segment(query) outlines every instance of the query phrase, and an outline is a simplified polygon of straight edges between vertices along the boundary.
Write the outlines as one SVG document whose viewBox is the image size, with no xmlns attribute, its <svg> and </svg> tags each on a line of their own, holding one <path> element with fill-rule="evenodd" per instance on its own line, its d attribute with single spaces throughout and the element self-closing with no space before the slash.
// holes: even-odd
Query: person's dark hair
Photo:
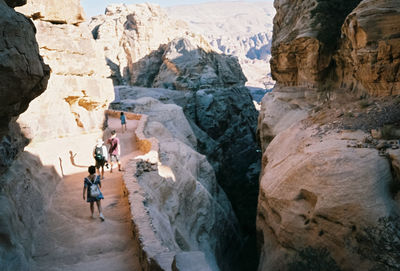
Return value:
<svg viewBox="0 0 400 271">
<path fill-rule="evenodd" d="M 114 131 L 113 129 L 111 132 L 111 135 L 115 135 L 116 133 L 115 129 Z"/>
<path fill-rule="evenodd" d="M 89 166 L 88 169 L 89 174 L 94 174 L 96 171 L 96 167 L 92 165 L 93 166 Z"/>
<path fill-rule="evenodd" d="M 123 116 L 124 115 L 124 111 L 123 113 L 122 111 L 120 115 Z"/>
</svg>

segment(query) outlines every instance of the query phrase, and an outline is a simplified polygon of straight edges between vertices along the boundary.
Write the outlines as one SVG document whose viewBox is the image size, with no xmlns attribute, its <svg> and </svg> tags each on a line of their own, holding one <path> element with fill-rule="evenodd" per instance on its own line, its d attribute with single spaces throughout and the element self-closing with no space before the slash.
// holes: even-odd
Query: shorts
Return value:
<svg viewBox="0 0 400 271">
<path fill-rule="evenodd" d="M 111 154 L 110 157 L 110 161 L 113 162 L 119 162 L 119 155 L 117 155 Z"/>
<path fill-rule="evenodd" d="M 104 167 L 104 166 L 106 162 L 107 161 L 103 160 L 98 161 L 96 160 L 95 166 L 98 170 L 100 167 Z"/>
</svg>

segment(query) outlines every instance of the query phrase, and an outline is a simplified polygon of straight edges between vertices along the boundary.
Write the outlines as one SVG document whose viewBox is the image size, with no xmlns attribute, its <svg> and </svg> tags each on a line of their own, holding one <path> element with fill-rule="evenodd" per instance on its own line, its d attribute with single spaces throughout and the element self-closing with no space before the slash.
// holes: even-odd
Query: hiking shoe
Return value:
<svg viewBox="0 0 400 271">
<path fill-rule="evenodd" d="M 95 218 L 94 214 L 92 214 L 91 217 L 93 220 Z"/>
<path fill-rule="evenodd" d="M 99 216 L 101 220 L 102 221 L 106 220 L 105 219 L 102 213 L 101 212 Z"/>
</svg>

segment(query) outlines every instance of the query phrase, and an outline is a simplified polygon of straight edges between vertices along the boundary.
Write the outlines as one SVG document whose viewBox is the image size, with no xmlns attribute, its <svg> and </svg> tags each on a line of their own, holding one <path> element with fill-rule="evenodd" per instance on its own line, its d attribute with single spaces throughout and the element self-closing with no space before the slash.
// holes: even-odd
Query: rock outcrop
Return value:
<svg viewBox="0 0 400 271">
<path fill-rule="evenodd" d="M 341 81 L 342 87 L 363 91 L 374 96 L 400 95 L 400 37 L 399 39 L 400 28 L 397 22 L 400 20 L 400 6 L 397 0 L 385 1 L 369 0 L 371 1 L 363 1 L 352 13 L 348 15 L 342 27 L 342 32 L 341 45 L 335 58 L 337 65 L 336 71 Z M 374 12 L 371 10 L 379 10 L 379 12 Z"/>
<path fill-rule="evenodd" d="M 173 18 L 177 18 L 186 21 L 193 32 L 201 34 L 209 42 L 216 52 L 237 57 L 244 73 L 248 80 L 245 86 L 271 89 L 275 82 L 271 79 L 269 62 L 271 55 L 270 51 L 272 40 L 272 22 L 275 11 L 271 2 L 267 1 L 255 3 L 247 2 L 220 1 L 218 2 L 212 2 L 196 4 L 175 6 L 165 8 L 169 16 Z"/>
<path fill-rule="evenodd" d="M 107 7 L 104 15 L 100 15 L 92 18 L 89 24 L 94 38 L 104 49 L 106 60 L 112 71 L 112 76 L 115 85 L 125 84 L 131 82 L 132 65 L 153 52 L 158 50 L 161 44 L 166 44 L 177 37 L 183 37 L 187 35 L 188 28 L 185 22 L 171 20 L 163 10 L 157 5 L 144 4 L 132 5 L 127 5 L 115 4 Z"/>
<path fill-rule="evenodd" d="M 224 89 L 204 89 L 196 91 L 177 91 L 165 89 L 155 89 L 121 86 L 118 90 L 121 101 L 134 100 L 145 97 L 152 97 L 166 104 L 176 104 L 182 107 L 195 137 L 195 142 L 188 145 L 205 155 L 213 167 L 219 183 L 226 193 L 238 218 L 244 234 L 250 237 L 254 232 L 255 217 L 254 213 L 257 205 L 258 181 L 260 165 L 260 155 L 256 138 L 256 118 L 257 114 L 248 91 L 245 87 L 236 87 Z M 257 254 L 250 245 L 244 250 L 255 252 L 247 258 L 246 266 L 252 266 L 253 257 Z M 194 138 L 188 134 L 184 136 L 178 134 L 174 137 L 187 140 Z M 140 110 L 136 106 L 123 107 L 128 111 Z M 178 119 L 176 123 L 182 125 L 187 122 Z M 166 125 L 176 122 L 165 121 Z M 174 129 L 170 130 L 172 134 Z"/>
<path fill-rule="evenodd" d="M 33 20 L 40 19 L 49 22 L 59 24 L 77 24 L 81 23 L 85 21 L 85 16 L 79 0 L 68 1 L 64 0 L 26 0 L 27 4 L 22 7 L 18 7 L 17 11 L 22 13 L 29 17 L 35 19 Z"/>
<path fill-rule="evenodd" d="M 258 135 L 262 145 L 263 155 L 257 221 L 261 251 L 259 270 L 309 270 L 323 265 L 325 270 L 352 270 L 356 267 L 363 270 L 396 270 L 400 267 L 399 240 L 399 192 L 396 151 L 398 144 L 389 144 L 384 138 L 397 142 L 400 138 L 396 132 L 400 126 L 400 119 L 398 91 L 398 37 L 400 30 L 394 22 L 399 15 L 400 4 L 395 1 L 363 1 L 330 1 L 275 1 L 277 12 L 275 19 L 271 67 L 278 86 L 263 98 L 258 125 Z"/>
<path fill-rule="evenodd" d="M 17 13 L 3 2 L 0 2 L 1 15 L 0 22 L 0 29 L 3 34 L 0 43 L 0 78 L 1 82 L 0 87 L 0 136 L 2 137 L 7 131 L 8 124 L 12 117 L 17 116 L 26 110 L 31 100 L 38 96 L 46 89 L 47 81 L 49 77 L 49 67 L 43 63 L 42 57 L 39 54 L 39 49 L 35 37 L 36 30 L 32 23 L 21 14 Z M 7 1 L 12 8 L 18 5 L 19 1 Z"/>
<path fill-rule="evenodd" d="M 202 36 L 190 32 L 186 23 L 170 19 L 166 13 L 157 5 L 140 4 L 136 5 L 112 5 L 107 7 L 105 15 L 93 17 L 89 25 L 96 40 L 104 49 L 108 64 L 113 72 L 114 83 L 118 85 L 127 83 L 133 85 L 149 87 L 159 87 L 175 89 L 198 89 L 202 87 L 226 87 L 238 84 L 244 84 L 246 79 L 241 70 L 236 58 L 220 55 L 212 51 L 211 47 Z"/>
<path fill-rule="evenodd" d="M 187 38 L 177 38 L 165 45 L 161 45 L 159 49 L 132 65 L 131 83 L 135 85 L 149 87 L 156 87 L 183 90 L 196 90 L 201 88 L 222 87 L 228 87 L 236 85 L 243 85 L 247 79 L 244 75 L 236 58 L 229 56 L 217 54 L 216 52 L 212 51 L 208 44 L 201 39 Z"/>
<path fill-rule="evenodd" d="M 229 269 L 230 263 L 235 258 L 235 252 L 227 248 L 234 246 L 240 246 L 240 232 L 237 221 L 227 197 L 216 181 L 214 170 L 204 155 L 198 153 L 195 149 L 197 143 L 195 135 L 186 118 L 181 107 L 174 104 L 165 104 L 153 98 L 147 97 L 136 99 L 123 99 L 119 104 L 112 104 L 115 109 L 130 111 L 147 115 L 148 119 L 144 131 L 145 136 L 157 138 L 159 146 L 159 164 L 149 159 L 147 163 L 156 163 L 153 165 L 146 166 L 143 162 L 138 162 L 136 174 L 139 183 L 145 194 L 145 205 L 151 218 L 154 231 L 161 243 L 172 253 L 203 251 L 208 264 L 213 270 L 219 270 L 219 266 L 224 270 Z"/>
<path fill-rule="evenodd" d="M 19 117 L 18 121 L 28 137 L 40 140 L 66 136 L 101 129 L 104 116 L 104 111 L 113 100 L 114 96 L 112 82 L 108 77 L 111 73 L 105 64 L 103 51 L 95 43 L 87 26 L 79 24 L 80 20 L 71 20 L 83 16 L 78 1 L 71 3 L 72 7 L 69 12 L 61 13 L 58 5 L 69 6 L 70 3 L 57 1 L 57 5 L 43 5 L 41 1 L 32 1 L 26 8 L 21 9 L 27 16 L 31 16 L 34 21 L 37 31 L 37 37 L 41 53 L 52 70 L 51 77 L 48 83 L 47 91 L 32 103 L 27 111 Z M 34 16 L 38 12 L 41 16 Z M 53 16 L 58 16 L 55 20 Z"/>
<path fill-rule="evenodd" d="M 27 1 L 0 1 L 0 27 L 2 34 L 0 41 L 0 91 L 1 95 L 0 110 L 0 236 L 0 253 L 1 257 L 0 270 L 29 270 L 29 261 L 32 248 L 33 235 L 39 224 L 36 215 L 40 216 L 43 212 L 42 204 L 48 196 L 58 179 L 51 169 L 43 168 L 39 159 L 31 154 L 22 151 L 29 141 L 21 135 L 21 131 L 15 120 L 18 115 L 26 110 L 31 100 L 42 93 L 46 88 L 50 70 L 39 54 L 39 49 L 35 37 L 36 30 L 31 21 L 21 14 L 15 12 L 11 7 L 22 5 Z"/>
</svg>

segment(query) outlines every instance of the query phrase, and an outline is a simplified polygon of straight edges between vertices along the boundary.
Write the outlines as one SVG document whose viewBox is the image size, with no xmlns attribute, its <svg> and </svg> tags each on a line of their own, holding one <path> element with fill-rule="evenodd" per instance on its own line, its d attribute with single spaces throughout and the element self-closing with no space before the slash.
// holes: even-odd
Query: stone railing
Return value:
<svg viewBox="0 0 400 271">
<path fill-rule="evenodd" d="M 140 159 L 132 157 L 125 167 L 125 171 L 123 177 L 125 186 L 128 196 L 130 206 L 134 237 L 138 246 L 139 256 L 139 260 L 143 271 L 158 270 L 172 270 L 172 263 L 176 253 L 163 246 L 161 242 L 157 237 L 152 226 L 151 219 L 145 205 L 145 194 L 138 182 L 135 176 L 136 170 L 136 164 Z M 123 112 L 128 119 L 140 120 L 135 132 L 136 136 L 136 141 L 138 149 L 142 152 L 141 159 L 145 159 L 152 163 L 157 163 L 158 159 L 158 142 L 156 138 L 146 138 L 144 134 L 145 126 L 147 122 L 147 116 L 128 112 Z M 113 117 L 119 117 L 121 111 L 108 110 L 107 115 Z"/>
<path fill-rule="evenodd" d="M 135 175 L 137 170 L 137 162 L 144 160 L 152 164 L 159 164 L 159 142 L 155 137 L 147 138 L 143 132 L 147 123 L 148 116 L 143 114 L 135 114 L 128 112 L 124 112 L 128 120 L 129 119 L 139 120 L 135 133 L 137 147 L 143 154 L 130 159 L 125 166 L 125 171 L 123 177 L 125 188 L 129 201 L 134 235 L 139 253 L 139 259 L 142 270 L 147 271 L 185 271 L 198 270 L 211 271 L 203 253 L 199 251 L 187 252 L 171 251 L 168 247 L 164 246 L 156 234 L 152 224 L 152 220 L 146 207 L 146 194 L 141 187 Z M 119 117 L 121 111 L 107 110 L 107 115 L 113 117 Z"/>
</svg>

